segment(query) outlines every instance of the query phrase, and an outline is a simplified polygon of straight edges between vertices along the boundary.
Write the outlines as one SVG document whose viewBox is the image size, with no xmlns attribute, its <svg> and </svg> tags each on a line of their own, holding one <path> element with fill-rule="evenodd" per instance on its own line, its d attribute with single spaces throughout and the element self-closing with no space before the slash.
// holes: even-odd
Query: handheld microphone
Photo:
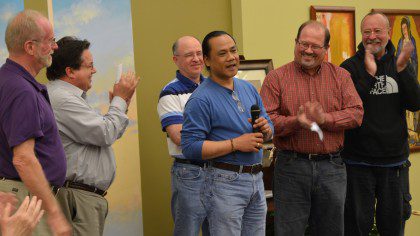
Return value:
<svg viewBox="0 0 420 236">
<path fill-rule="evenodd" d="M 255 123 L 255 122 L 259 117 L 261 111 L 258 105 L 256 104 L 255 104 L 251 106 L 251 111 L 252 127 Z M 253 126 L 253 132 L 255 133 L 260 132 L 259 128 L 254 128 Z"/>
</svg>

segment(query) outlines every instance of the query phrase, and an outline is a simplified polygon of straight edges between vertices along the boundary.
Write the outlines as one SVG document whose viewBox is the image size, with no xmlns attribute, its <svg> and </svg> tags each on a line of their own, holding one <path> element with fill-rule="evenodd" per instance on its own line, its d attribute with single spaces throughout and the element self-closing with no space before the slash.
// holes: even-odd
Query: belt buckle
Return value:
<svg viewBox="0 0 420 236">
<path fill-rule="evenodd" d="M 100 190 L 96 187 L 94 187 L 93 193 L 103 196 L 103 195 L 99 193 Z"/>
<path fill-rule="evenodd" d="M 55 197 L 58 195 L 60 188 L 55 186 L 52 186 L 51 189 L 52 192 Z"/>
<path fill-rule="evenodd" d="M 258 166 L 256 165 L 252 165 L 251 168 L 251 174 L 254 174 L 254 167 Z"/>
<path fill-rule="evenodd" d="M 243 173 L 243 169 L 244 167 L 245 166 L 241 165 L 240 164 L 238 173 L 241 174 Z M 252 166 L 251 169 L 252 171 Z"/>
<path fill-rule="evenodd" d="M 317 156 L 317 154 L 308 154 L 308 159 L 310 160 L 314 160 L 313 157 Z"/>
<path fill-rule="evenodd" d="M 251 168 L 251 174 L 256 174 L 257 172 L 257 168 L 258 168 L 260 164 L 254 164 L 256 165 L 252 165 Z"/>
</svg>

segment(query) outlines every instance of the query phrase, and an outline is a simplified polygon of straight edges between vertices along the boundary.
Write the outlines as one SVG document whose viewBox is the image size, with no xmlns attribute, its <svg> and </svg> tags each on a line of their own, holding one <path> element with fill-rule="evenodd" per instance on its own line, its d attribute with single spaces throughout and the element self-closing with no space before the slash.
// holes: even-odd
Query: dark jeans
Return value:
<svg viewBox="0 0 420 236">
<path fill-rule="evenodd" d="M 341 157 L 337 157 L 320 161 L 313 161 L 297 157 L 291 154 L 279 152 L 277 156 L 274 173 L 274 191 L 273 189 L 275 204 L 275 235 L 282 236 L 303 236 L 308 222 L 312 236 L 339 236 L 344 234 L 344 206 L 346 190 L 346 169 Z"/>
<path fill-rule="evenodd" d="M 385 168 L 383 167 L 373 167 L 358 165 L 347 165 L 348 184 L 345 211 L 345 236 L 359 236 L 369 235 L 373 225 L 376 203 L 376 223 L 378 231 L 381 236 L 394 236 L 403 235 L 405 222 L 411 216 L 411 207 L 409 202 L 411 198 L 409 191 L 409 161 L 402 166 Z"/>
</svg>

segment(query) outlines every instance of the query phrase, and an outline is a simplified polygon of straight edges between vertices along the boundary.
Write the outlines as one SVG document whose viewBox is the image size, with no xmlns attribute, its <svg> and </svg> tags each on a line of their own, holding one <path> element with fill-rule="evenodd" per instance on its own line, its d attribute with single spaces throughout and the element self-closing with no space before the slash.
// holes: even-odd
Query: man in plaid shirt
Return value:
<svg viewBox="0 0 420 236">
<path fill-rule="evenodd" d="M 275 132 L 273 140 L 277 150 L 274 178 L 275 219 L 275 229 L 276 235 L 303 235 L 308 222 L 310 227 L 311 235 L 343 235 L 344 215 L 344 206 L 346 190 L 346 170 L 340 154 L 343 144 L 345 130 L 360 126 L 363 115 L 363 109 L 361 100 L 355 89 L 349 73 L 345 70 L 328 62 L 324 62 L 325 55 L 329 46 L 330 35 L 328 29 L 320 23 L 309 20 L 300 26 L 295 43 L 295 60 L 267 74 L 261 92 L 261 96 L 265 107 L 275 127 Z M 324 134 L 323 141 L 319 138 L 318 134 L 309 130 L 314 123 L 318 124 Z"/>
</svg>

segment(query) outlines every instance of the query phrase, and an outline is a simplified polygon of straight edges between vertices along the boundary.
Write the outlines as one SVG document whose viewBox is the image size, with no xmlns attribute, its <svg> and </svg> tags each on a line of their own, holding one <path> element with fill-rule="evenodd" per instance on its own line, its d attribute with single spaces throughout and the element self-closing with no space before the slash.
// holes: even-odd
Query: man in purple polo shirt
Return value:
<svg viewBox="0 0 420 236">
<path fill-rule="evenodd" d="M 26 10 L 19 13 L 10 20 L 7 27 L 5 38 L 9 56 L 6 62 L 0 69 L 0 191 L 14 193 L 21 203 L 27 195 L 35 195 L 43 201 L 43 207 L 46 212 L 46 220 L 42 220 L 33 235 L 71 235 L 71 229 L 54 197 L 53 192 L 64 183 L 66 171 L 66 163 L 64 151 L 58 134 L 58 130 L 45 86 L 37 82 L 34 78 L 42 68 L 50 66 L 52 60 L 51 55 L 57 47 L 52 27 L 47 18 L 34 10 Z M 46 223 L 50 226 L 49 230 Z"/>
</svg>

